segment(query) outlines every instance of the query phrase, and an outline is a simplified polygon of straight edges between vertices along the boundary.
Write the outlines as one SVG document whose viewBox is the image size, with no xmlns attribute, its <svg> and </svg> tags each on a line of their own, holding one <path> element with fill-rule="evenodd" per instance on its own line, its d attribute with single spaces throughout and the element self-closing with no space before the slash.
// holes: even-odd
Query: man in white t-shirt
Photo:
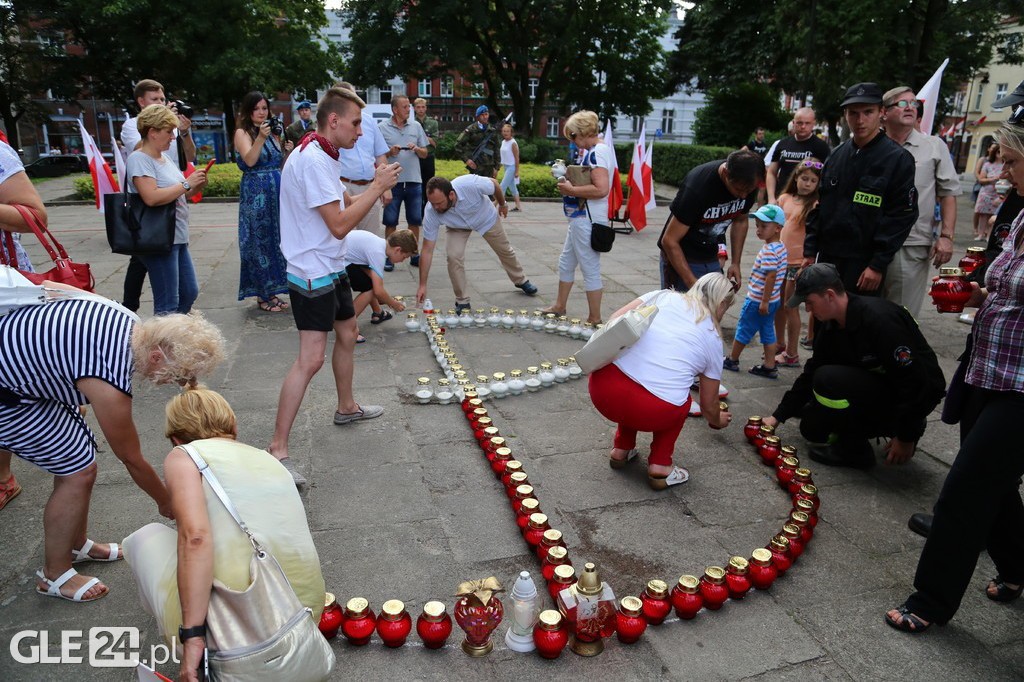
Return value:
<svg viewBox="0 0 1024 682">
<path fill-rule="evenodd" d="M 450 181 L 437 175 L 430 179 L 426 186 L 428 203 L 423 220 L 423 243 L 420 256 L 420 281 L 417 293 L 417 302 L 422 303 L 426 297 L 428 278 L 437 237 L 442 224 L 446 226 L 447 259 L 448 271 L 456 298 L 456 308 L 459 312 L 472 308 L 467 294 L 464 261 L 466 245 L 472 231 L 479 233 L 494 251 L 512 283 L 530 297 L 539 291 L 527 278 L 501 224 L 501 217 L 507 217 L 508 208 L 498 182 L 492 178 L 476 175 L 464 175 Z M 497 209 L 492 202 L 495 198 L 498 203 Z"/>
<path fill-rule="evenodd" d="M 339 148 L 351 149 L 361 133 L 363 101 L 352 91 L 332 87 L 316 106 L 317 132 L 306 136 L 289 156 L 282 172 L 280 196 L 280 214 L 281 250 L 286 260 L 290 299 L 300 341 L 299 355 L 285 378 L 280 394 L 274 434 L 268 450 L 288 469 L 299 487 L 306 482 L 288 457 L 288 438 L 303 397 L 312 378 L 323 365 L 329 331 L 334 330 L 335 340 L 331 358 L 338 399 L 333 423 L 339 425 L 381 416 L 383 407 L 356 404 L 352 392 L 354 350 L 357 334 L 352 295 L 345 268 L 344 239 L 386 191 L 395 185 L 401 168 L 396 164 L 377 167 L 370 187 L 358 197 L 349 196 L 340 181 Z"/>
<path fill-rule="evenodd" d="M 191 134 L 192 121 L 177 111 L 176 105 L 172 103 L 170 107 L 178 117 L 178 126 L 174 132 L 175 140 L 165 153 L 179 170 L 184 172 L 188 163 L 194 161 L 196 154 L 196 146 Z M 137 312 L 140 306 L 140 299 L 147 272 L 146 267 L 138 257 L 132 256 L 127 269 L 123 286 L 122 304 L 131 311 Z M 167 104 L 163 86 L 157 81 L 150 79 L 142 79 L 136 84 L 133 95 L 140 111 L 151 104 Z M 120 136 L 125 159 L 130 155 L 141 141 L 136 118 L 127 118 L 122 127 Z M 184 164 L 179 157 L 179 143 L 184 156 Z"/>
</svg>

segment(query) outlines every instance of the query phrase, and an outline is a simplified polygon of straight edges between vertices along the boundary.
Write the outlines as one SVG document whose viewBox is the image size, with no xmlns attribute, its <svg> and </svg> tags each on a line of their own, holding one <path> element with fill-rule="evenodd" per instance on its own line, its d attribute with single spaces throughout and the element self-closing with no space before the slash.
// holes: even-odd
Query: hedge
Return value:
<svg viewBox="0 0 1024 682">
<path fill-rule="evenodd" d="M 733 150 L 729 148 L 667 143 L 655 143 L 653 158 L 653 173 L 656 182 L 674 186 L 678 186 L 690 169 L 703 163 L 717 159 L 723 159 Z M 559 197 L 549 167 L 544 164 L 525 162 L 526 150 L 539 155 L 541 148 L 545 149 L 544 154 L 558 154 L 553 145 L 548 139 L 522 143 L 519 192 L 523 197 Z M 215 164 L 210 171 L 208 184 L 202 193 L 208 197 L 237 197 L 242 171 L 233 163 Z M 436 165 L 438 174 L 451 179 L 467 172 L 463 163 L 458 160 L 438 158 Z M 626 175 L 631 161 L 633 145 L 629 143 L 617 143 L 615 149 L 624 187 L 626 187 Z M 91 175 L 87 175 L 73 180 L 77 198 L 89 200 L 94 197 Z M 450 135 L 454 141 L 454 134 L 446 133 L 441 142 Z"/>
</svg>

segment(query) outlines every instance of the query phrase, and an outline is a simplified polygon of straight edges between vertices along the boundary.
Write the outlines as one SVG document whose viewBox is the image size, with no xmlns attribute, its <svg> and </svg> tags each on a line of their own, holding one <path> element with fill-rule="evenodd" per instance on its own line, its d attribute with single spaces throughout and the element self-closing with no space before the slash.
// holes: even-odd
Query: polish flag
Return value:
<svg viewBox="0 0 1024 682">
<path fill-rule="evenodd" d="M 643 174 L 645 195 L 647 199 L 645 207 L 648 212 L 656 208 L 656 201 L 653 186 L 653 140 L 648 146 L 645 153 L 644 158 Z"/>
<path fill-rule="evenodd" d="M 93 182 L 97 208 L 102 213 L 104 212 L 103 195 L 119 192 L 119 186 L 110 169 L 94 140 L 85 127 L 84 122 L 80 117 L 79 121 L 81 134 Z"/>
<path fill-rule="evenodd" d="M 935 114 L 938 102 L 941 79 L 945 68 L 949 62 L 949 58 L 946 58 L 935 73 L 931 77 L 927 82 L 917 93 L 917 99 L 923 103 L 922 115 L 919 126 L 920 131 L 927 135 L 931 135 L 934 123 Z"/>
<path fill-rule="evenodd" d="M 647 185 L 644 178 L 645 172 L 645 123 L 641 128 L 638 139 L 633 148 L 633 153 L 628 175 L 629 196 L 627 210 L 630 222 L 638 232 L 648 225 L 646 215 L 648 200 L 648 195 L 645 189 Z M 646 181 L 650 182 L 650 173 L 648 172 Z"/>
<path fill-rule="evenodd" d="M 608 197 L 608 220 L 617 219 L 620 210 L 623 204 L 623 196 L 622 185 L 613 140 L 613 134 L 611 120 L 609 119 L 606 125 L 603 137 L 603 142 L 608 146 L 613 160 L 614 168 L 609 178 L 610 186 Z"/>
</svg>

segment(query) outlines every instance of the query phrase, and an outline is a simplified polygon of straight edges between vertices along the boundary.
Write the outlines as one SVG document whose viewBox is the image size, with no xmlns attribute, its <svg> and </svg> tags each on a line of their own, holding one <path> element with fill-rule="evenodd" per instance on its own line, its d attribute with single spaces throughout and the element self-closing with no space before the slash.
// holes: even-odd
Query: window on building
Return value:
<svg viewBox="0 0 1024 682">
<path fill-rule="evenodd" d="M 380 104 L 390 104 L 392 97 L 392 87 L 389 83 L 380 88 Z"/>
<path fill-rule="evenodd" d="M 450 76 L 446 76 L 440 79 L 440 97 L 445 98 L 452 98 L 454 94 L 454 79 Z"/>
<path fill-rule="evenodd" d="M 663 134 L 668 135 L 673 134 L 674 127 L 675 111 L 672 109 L 664 109 L 662 113 L 661 126 Z"/>
<path fill-rule="evenodd" d="M 363 101 L 367 103 L 371 103 L 371 101 L 368 97 L 368 93 L 367 89 L 363 89 L 356 87 L 356 93 Z"/>
<path fill-rule="evenodd" d="M 985 83 L 980 82 L 977 89 L 975 102 L 972 110 L 981 110 L 981 103 L 984 92 Z"/>
<path fill-rule="evenodd" d="M 530 78 L 528 81 L 528 91 L 530 99 L 535 99 L 539 85 L 539 79 L 535 78 Z"/>
<path fill-rule="evenodd" d="M 484 92 L 484 84 L 479 82 L 474 82 L 471 87 L 470 93 L 471 97 L 478 98 L 483 98 L 485 93 Z"/>
<path fill-rule="evenodd" d="M 1008 83 L 1000 83 L 996 85 L 995 99 L 997 100 L 1007 95 L 1008 88 Z"/>
<path fill-rule="evenodd" d="M 418 81 L 418 93 L 419 97 L 428 98 L 432 96 L 432 81 L 428 79 L 423 79 Z"/>
<path fill-rule="evenodd" d="M 550 116 L 547 120 L 547 137 L 552 138 L 557 138 L 559 134 L 559 125 L 560 121 L 558 117 Z"/>
<path fill-rule="evenodd" d="M 635 115 L 632 119 L 632 133 L 638 133 L 640 130 L 642 122 L 642 118 Z"/>
</svg>

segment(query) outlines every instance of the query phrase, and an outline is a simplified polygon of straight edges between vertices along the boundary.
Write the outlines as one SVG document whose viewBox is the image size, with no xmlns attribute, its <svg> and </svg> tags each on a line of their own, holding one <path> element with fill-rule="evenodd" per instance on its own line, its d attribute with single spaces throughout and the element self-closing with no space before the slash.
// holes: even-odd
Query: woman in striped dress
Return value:
<svg viewBox="0 0 1024 682">
<path fill-rule="evenodd" d="M 45 557 L 42 569 L 37 572 L 37 593 L 75 601 L 91 601 L 106 596 L 108 589 L 96 578 L 79 575 L 71 564 L 86 561 L 117 561 L 123 556 L 116 544 L 95 544 L 87 538 L 87 520 L 92 489 L 97 475 L 95 437 L 78 408 L 90 404 L 112 452 L 122 461 L 135 483 L 157 503 L 160 513 L 171 519 L 170 497 L 158 475 L 144 458 L 132 416 L 132 377 L 135 372 L 157 384 L 194 382 L 198 376 L 210 373 L 222 357 L 223 338 L 214 326 L 200 317 L 175 314 L 139 322 L 137 316 L 116 304 L 97 297 L 63 299 L 19 308 L 0 318 L 0 456 L 16 455 L 54 475 L 54 488 L 44 512 Z"/>
</svg>

